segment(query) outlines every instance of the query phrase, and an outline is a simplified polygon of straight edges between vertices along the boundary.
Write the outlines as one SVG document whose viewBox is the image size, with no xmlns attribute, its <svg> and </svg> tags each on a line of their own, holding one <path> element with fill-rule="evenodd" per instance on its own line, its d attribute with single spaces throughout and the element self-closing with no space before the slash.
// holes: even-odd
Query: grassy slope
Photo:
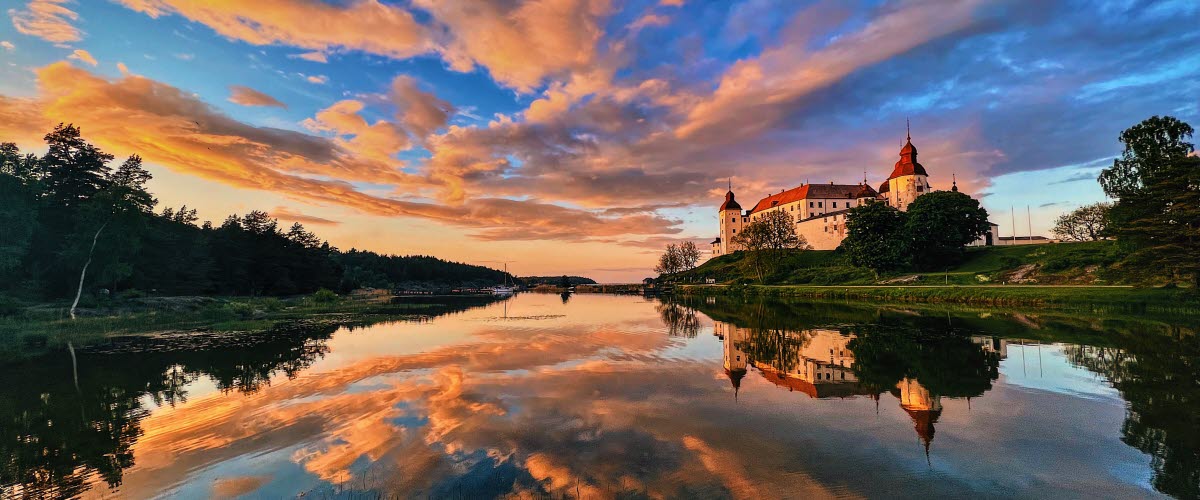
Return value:
<svg viewBox="0 0 1200 500">
<path fill-rule="evenodd" d="M 1133 280 L 1125 278 L 1116 266 L 1117 250 L 1112 242 L 1087 242 L 1039 245 L 968 248 L 964 262 L 936 272 L 900 272 L 884 276 L 877 282 L 870 271 L 851 266 L 841 253 L 833 251 L 802 251 L 789 255 L 774 275 L 766 279 L 766 284 L 855 285 L 886 284 L 891 281 L 916 280 L 908 284 L 947 284 L 970 285 L 1018 282 L 1013 275 L 1025 270 L 1023 284 L 1063 284 L 1112 285 L 1135 284 Z M 742 268 L 743 252 L 713 258 L 693 270 L 680 274 L 680 282 L 702 282 L 706 278 L 714 278 L 720 283 L 749 283 L 751 276 Z"/>
<path fill-rule="evenodd" d="M 737 286 L 705 293 L 743 293 L 828 299 L 850 299 L 913 302 L 934 302 L 1006 305 L 1056 306 L 1077 304 L 1167 312 L 1191 312 L 1196 310 L 1197 296 L 1193 290 L 1177 290 L 1107 287 L 1113 285 L 1146 285 L 1145 276 L 1131 276 L 1118 265 L 1117 249 L 1112 241 L 1039 245 L 970 248 L 964 261 L 940 272 L 925 273 L 909 272 L 894 273 L 877 280 L 869 271 L 850 266 L 842 254 L 832 251 L 804 251 L 788 256 L 775 274 L 766 280 L 767 286 L 739 286 L 754 282 L 742 266 L 743 253 L 717 257 L 678 277 L 680 282 L 703 283 L 706 278 Z"/>
</svg>

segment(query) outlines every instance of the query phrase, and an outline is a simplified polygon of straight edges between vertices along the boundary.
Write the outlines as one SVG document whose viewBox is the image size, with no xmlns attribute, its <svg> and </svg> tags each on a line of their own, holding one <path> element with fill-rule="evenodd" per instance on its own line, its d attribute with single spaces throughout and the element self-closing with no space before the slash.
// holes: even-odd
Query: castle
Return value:
<svg viewBox="0 0 1200 500">
<path fill-rule="evenodd" d="M 900 407 L 912 420 L 918 437 L 928 453 L 938 419 L 942 413 L 942 398 L 924 385 L 920 380 L 906 376 L 895 385 L 893 390 L 881 387 L 870 387 L 860 382 L 855 369 L 856 359 L 850 343 L 856 336 L 829 329 L 787 330 L 772 331 L 773 334 L 782 334 L 783 342 L 773 345 L 781 349 L 760 359 L 754 359 L 749 352 L 770 353 L 754 346 L 755 330 L 720 321 L 714 321 L 713 334 L 723 342 L 723 363 L 725 375 L 729 378 L 736 397 L 749 368 L 756 368 L 765 380 L 778 387 L 803 394 L 815 399 L 869 397 L 879 402 L 881 394 L 886 390 L 897 397 Z M 995 353 L 1001 361 L 1007 358 L 1007 341 L 1001 338 L 973 335 L 969 339 L 985 352 Z"/>
<path fill-rule="evenodd" d="M 720 234 L 712 243 L 712 253 L 714 257 L 743 249 L 733 241 L 740 230 L 766 213 L 776 210 L 786 211 L 796 222 L 796 233 L 804 238 L 810 248 L 817 250 L 832 250 L 838 247 L 846 235 L 846 219 L 850 209 L 877 200 L 903 211 L 918 197 L 931 191 L 926 170 L 917 160 L 917 148 L 913 145 L 909 134 L 890 175 L 876 190 L 864 181 L 857 184 L 806 184 L 762 198 L 749 212 L 742 209 L 730 187 L 719 210 Z M 998 228 L 993 224 L 990 232 L 972 245 L 991 245 L 998 240 Z M 952 184 L 952 191 L 958 192 L 956 181 Z"/>
</svg>

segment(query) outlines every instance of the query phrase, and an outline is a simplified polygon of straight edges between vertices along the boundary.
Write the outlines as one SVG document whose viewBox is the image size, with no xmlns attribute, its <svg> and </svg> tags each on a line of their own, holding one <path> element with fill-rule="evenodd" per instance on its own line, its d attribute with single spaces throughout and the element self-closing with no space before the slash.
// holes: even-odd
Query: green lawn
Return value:
<svg viewBox="0 0 1200 500">
<path fill-rule="evenodd" d="M 1119 256 L 1114 242 L 1092 242 L 967 248 L 963 261 L 945 269 L 925 272 L 903 271 L 881 276 L 879 280 L 868 270 L 851 266 L 843 254 L 835 251 L 797 251 L 789 254 L 774 273 L 765 279 L 766 284 L 822 285 L 927 284 L 956 285 L 994 284 L 1012 281 L 1027 284 L 1142 284 L 1126 276 L 1117 266 Z M 682 283 L 702 283 L 711 278 L 720 283 L 737 283 L 748 284 L 755 281 L 743 265 L 744 253 L 738 252 L 711 259 L 695 269 L 679 274 L 676 280 Z"/>
</svg>

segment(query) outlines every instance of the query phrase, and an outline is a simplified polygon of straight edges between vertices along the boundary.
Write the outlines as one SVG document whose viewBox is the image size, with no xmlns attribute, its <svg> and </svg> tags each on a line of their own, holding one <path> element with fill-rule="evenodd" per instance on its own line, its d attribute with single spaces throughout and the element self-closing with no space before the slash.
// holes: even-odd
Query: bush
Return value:
<svg viewBox="0 0 1200 500">
<path fill-rule="evenodd" d="M 277 298 L 269 297 L 258 300 L 255 305 L 260 310 L 271 312 L 275 312 L 283 309 L 284 303 Z"/>
<path fill-rule="evenodd" d="M 339 301 L 339 297 L 335 292 L 323 288 L 312 294 L 311 298 L 315 303 L 324 304 L 333 303 Z"/>
<path fill-rule="evenodd" d="M 224 306 L 237 317 L 243 319 L 249 319 L 254 317 L 258 311 L 254 304 L 247 302 L 232 302 Z"/>
</svg>

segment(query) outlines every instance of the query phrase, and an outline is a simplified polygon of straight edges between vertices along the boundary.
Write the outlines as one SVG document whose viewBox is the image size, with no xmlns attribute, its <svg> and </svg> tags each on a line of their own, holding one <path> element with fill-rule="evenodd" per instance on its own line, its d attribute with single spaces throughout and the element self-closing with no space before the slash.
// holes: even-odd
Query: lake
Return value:
<svg viewBox="0 0 1200 500">
<path fill-rule="evenodd" d="M 129 338 L 44 356 L 0 365 L 0 497 L 246 498 L 503 497 L 566 498 L 654 497 L 725 498 L 907 497 L 1197 498 L 1200 486 L 1200 342 L 1188 322 L 1056 313 L 700 298 L 669 302 L 633 296 L 521 294 L 503 301 L 459 307 L 438 317 L 357 327 L 298 328 L 251 336 L 215 334 Z"/>
</svg>

